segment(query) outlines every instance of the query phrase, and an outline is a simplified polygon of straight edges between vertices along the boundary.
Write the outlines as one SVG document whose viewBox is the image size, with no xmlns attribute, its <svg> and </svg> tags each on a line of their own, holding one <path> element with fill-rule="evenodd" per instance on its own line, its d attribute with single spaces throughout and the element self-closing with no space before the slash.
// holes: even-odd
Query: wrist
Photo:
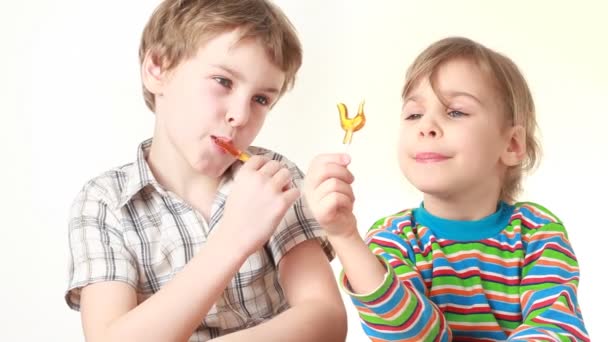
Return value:
<svg viewBox="0 0 608 342">
<path fill-rule="evenodd" d="M 346 245 L 354 243 L 359 243 L 363 242 L 363 240 L 355 226 L 348 230 L 340 233 L 335 233 L 327 232 L 327 236 L 330 243 L 334 244 L 342 245 Z"/>
<path fill-rule="evenodd" d="M 386 282 L 389 270 L 384 260 L 380 258 L 371 251 L 361 236 L 357 234 L 350 235 L 334 236 L 328 239 L 334 249 L 336 254 L 342 265 L 347 279 L 350 285 L 349 294 L 358 293 L 369 294 L 377 290 L 379 286 Z"/>
<path fill-rule="evenodd" d="M 244 263 L 247 258 L 254 252 L 253 248 L 247 239 L 240 235 L 234 233 L 224 227 L 224 223 L 220 222 L 209 237 L 208 245 L 212 245 L 224 251 L 229 248 L 231 252 L 227 253 L 227 257 L 232 258 L 236 262 Z"/>
</svg>

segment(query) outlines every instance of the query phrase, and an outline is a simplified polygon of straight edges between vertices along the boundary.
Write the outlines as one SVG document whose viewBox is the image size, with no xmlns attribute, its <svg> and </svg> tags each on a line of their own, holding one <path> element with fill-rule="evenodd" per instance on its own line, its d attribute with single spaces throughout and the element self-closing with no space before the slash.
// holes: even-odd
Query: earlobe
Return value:
<svg viewBox="0 0 608 342">
<path fill-rule="evenodd" d="M 163 76 L 162 64 L 159 57 L 155 53 L 154 51 L 150 50 L 146 55 L 143 61 L 141 68 L 141 75 L 143 84 L 147 90 L 151 93 L 159 96 L 162 95 L 163 81 Z"/>
<path fill-rule="evenodd" d="M 517 125 L 518 126 L 511 127 L 509 132 L 508 141 L 506 148 L 501 158 L 503 162 L 506 166 L 514 166 L 520 164 L 523 160 L 525 156 L 526 152 L 526 132 L 523 126 Z"/>
</svg>

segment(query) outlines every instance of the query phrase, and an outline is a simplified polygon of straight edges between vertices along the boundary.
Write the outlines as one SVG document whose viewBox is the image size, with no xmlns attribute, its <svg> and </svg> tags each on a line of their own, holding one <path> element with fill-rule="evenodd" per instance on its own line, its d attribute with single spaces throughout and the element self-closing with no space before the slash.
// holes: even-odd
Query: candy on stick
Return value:
<svg viewBox="0 0 608 342">
<path fill-rule="evenodd" d="M 247 161 L 250 157 L 246 152 L 242 152 L 229 142 L 214 135 L 211 135 L 211 138 L 215 144 L 222 148 L 224 151 L 230 154 L 243 162 Z"/>
<path fill-rule="evenodd" d="M 338 108 L 340 116 L 341 127 L 345 131 L 345 135 L 343 139 L 343 144 L 350 144 L 351 142 L 353 133 L 361 129 L 364 125 L 366 121 L 363 108 L 365 101 L 362 101 L 359 106 L 358 111 L 356 116 L 352 118 L 348 118 L 348 111 L 346 106 L 342 103 L 338 103 Z"/>
</svg>

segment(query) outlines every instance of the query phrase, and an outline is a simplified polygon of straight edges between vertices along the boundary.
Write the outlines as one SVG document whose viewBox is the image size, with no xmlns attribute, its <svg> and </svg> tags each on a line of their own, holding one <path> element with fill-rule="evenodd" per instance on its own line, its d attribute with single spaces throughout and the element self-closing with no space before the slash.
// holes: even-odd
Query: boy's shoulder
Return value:
<svg viewBox="0 0 608 342">
<path fill-rule="evenodd" d="M 111 208 L 118 207 L 132 183 L 133 173 L 137 171 L 137 166 L 135 162 L 131 162 L 105 171 L 90 179 L 82 186 L 77 196 L 76 201 L 95 201 L 103 203 Z"/>
<path fill-rule="evenodd" d="M 291 163 L 293 163 L 291 161 L 282 154 L 264 147 L 250 145 L 247 149 L 248 152 L 253 155 L 259 155 L 270 158 L 274 160 L 281 161 L 285 161 Z"/>
</svg>

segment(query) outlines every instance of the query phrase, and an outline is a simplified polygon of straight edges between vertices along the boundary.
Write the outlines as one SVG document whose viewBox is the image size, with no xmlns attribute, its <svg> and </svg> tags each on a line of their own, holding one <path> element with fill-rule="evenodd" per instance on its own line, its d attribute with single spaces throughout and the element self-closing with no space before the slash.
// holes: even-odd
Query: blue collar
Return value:
<svg viewBox="0 0 608 342">
<path fill-rule="evenodd" d="M 424 208 L 423 202 L 420 207 L 413 210 L 413 215 L 416 222 L 427 227 L 439 238 L 457 241 L 478 241 L 495 236 L 503 230 L 509 223 L 515 206 L 510 205 L 505 202 L 501 201 L 498 205 L 496 212 L 479 220 L 470 221 L 450 220 L 435 216 L 430 213 Z"/>
</svg>

